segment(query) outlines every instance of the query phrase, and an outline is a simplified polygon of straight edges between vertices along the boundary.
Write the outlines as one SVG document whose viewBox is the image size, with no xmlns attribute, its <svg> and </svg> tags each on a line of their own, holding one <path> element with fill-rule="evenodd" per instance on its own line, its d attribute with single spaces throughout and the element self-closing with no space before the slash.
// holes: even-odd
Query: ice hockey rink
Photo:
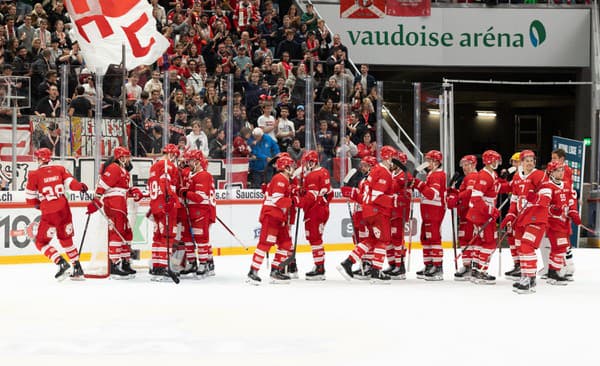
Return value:
<svg viewBox="0 0 600 366">
<path fill-rule="evenodd" d="M 576 263 L 575 281 L 565 287 L 551 286 L 539 281 L 536 295 L 517 295 L 511 291 L 511 281 L 501 279 L 494 287 L 452 281 L 453 266 L 451 250 L 445 252 L 445 281 L 434 283 L 416 279 L 414 273 L 420 266 L 420 251 L 413 251 L 411 272 L 406 281 L 396 281 L 390 285 L 374 285 L 361 281 L 346 282 L 334 267 L 347 252 L 327 252 L 327 281 L 310 283 L 302 278 L 287 285 L 269 284 L 265 263 L 260 273 L 264 283 L 257 287 L 244 283 L 251 256 L 215 257 L 217 277 L 201 280 L 182 280 L 180 284 L 150 282 L 147 273 L 139 273 L 136 279 L 128 281 L 106 280 L 66 281 L 59 283 L 54 280 L 55 266 L 51 264 L 12 265 L 0 266 L 3 294 L 0 303 L 0 365 L 106 365 L 110 364 L 177 365 L 365 365 L 383 364 L 456 365 L 598 365 L 600 354 L 597 348 L 600 325 L 600 250 L 578 249 L 574 251 Z M 313 266 L 310 253 L 299 253 L 298 262 L 301 273 Z M 503 269 L 509 270 L 510 260 L 508 250 L 503 250 Z M 497 273 L 497 257 L 493 258 L 492 274 Z"/>
</svg>

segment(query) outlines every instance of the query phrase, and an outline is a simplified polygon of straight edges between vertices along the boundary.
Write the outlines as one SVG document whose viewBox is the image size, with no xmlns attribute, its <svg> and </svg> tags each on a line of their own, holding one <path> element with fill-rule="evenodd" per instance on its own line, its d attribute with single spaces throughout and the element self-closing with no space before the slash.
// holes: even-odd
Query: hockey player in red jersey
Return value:
<svg viewBox="0 0 600 366">
<path fill-rule="evenodd" d="M 371 169 L 378 164 L 377 159 L 372 156 L 367 156 L 362 159 L 360 165 L 360 173 L 356 173 L 359 179 L 357 188 L 350 185 L 341 187 L 341 192 L 343 196 L 354 202 L 354 208 L 352 214 L 352 218 L 353 228 L 355 232 L 353 233 L 356 247 L 359 243 L 364 243 L 369 240 L 369 231 L 363 218 L 362 211 L 363 198 L 366 190 L 367 179 Z M 353 272 L 354 278 L 363 280 L 370 279 L 372 266 L 373 252 L 374 251 L 370 250 L 364 254 L 361 260 L 362 264 L 361 268 Z"/>
<path fill-rule="evenodd" d="M 467 213 L 467 219 L 474 225 L 477 235 L 473 244 L 474 249 L 472 265 L 471 282 L 478 284 L 495 284 L 495 277 L 487 273 L 488 268 L 491 257 L 496 248 L 497 233 L 495 222 L 500 215 L 500 211 L 496 207 L 496 201 L 498 195 L 502 189 L 508 190 L 508 184 L 502 185 L 495 171 L 501 163 L 501 156 L 495 150 L 487 150 L 482 155 L 482 159 L 485 167 L 479 171 L 476 184 L 473 188 L 469 206 L 471 206 Z"/>
<path fill-rule="evenodd" d="M 49 165 L 52 153 L 48 148 L 41 148 L 34 153 L 39 165 L 38 170 L 29 171 L 25 194 L 27 203 L 41 210 L 41 217 L 35 242 L 36 248 L 60 268 L 54 277 L 59 280 L 63 280 L 69 273 L 70 264 L 50 244 L 52 238 L 55 234 L 60 244 L 66 253 L 73 266 L 72 279 L 83 279 L 83 271 L 79 261 L 79 253 L 72 240 L 74 233 L 71 211 L 65 195 L 65 190 L 80 191 L 85 193 L 88 189 L 86 185 L 77 181 L 65 168 L 59 165 Z"/>
<path fill-rule="evenodd" d="M 253 256 L 247 282 L 251 284 L 258 285 L 261 281 L 258 272 L 267 253 L 273 245 L 277 245 L 277 251 L 271 266 L 271 278 L 273 283 L 289 283 L 290 277 L 282 272 L 281 263 L 289 256 L 292 249 L 292 244 L 289 232 L 289 218 L 292 201 L 296 198 L 296 188 L 289 183 L 294 171 L 294 162 L 289 156 L 280 156 L 275 163 L 278 173 L 274 175 L 265 190 L 265 196 L 260 214 L 261 229 L 258 244 Z"/>
<path fill-rule="evenodd" d="M 406 271 L 404 258 L 406 254 L 404 235 L 404 228 L 406 223 L 409 219 L 412 196 L 412 189 L 408 187 L 412 184 L 412 175 L 406 171 L 405 167 L 408 161 L 407 155 L 402 152 L 397 152 L 397 159 L 393 159 L 395 168 L 393 171 L 394 187 L 394 191 L 397 195 L 397 205 L 392 209 L 391 224 L 391 242 L 386 249 L 387 256 L 390 267 L 383 272 L 395 280 L 402 280 L 406 279 Z"/>
<path fill-rule="evenodd" d="M 567 278 L 561 275 L 561 271 L 565 266 L 565 257 L 567 250 L 570 246 L 569 237 L 571 233 L 571 221 L 576 225 L 581 225 L 581 220 L 577 208 L 576 192 L 563 179 L 565 172 L 563 163 L 557 160 L 553 160 L 547 164 L 547 172 L 549 179 L 541 185 L 544 188 L 548 188 L 552 191 L 549 209 L 548 225 L 546 229 L 546 234 L 550 242 L 551 247 L 549 257 L 549 267 L 547 275 L 547 282 L 553 285 L 567 285 Z"/>
<path fill-rule="evenodd" d="M 312 150 L 306 152 L 302 158 L 303 170 L 304 175 L 300 189 L 301 197 L 297 205 L 304 211 L 304 224 L 306 237 L 311 247 L 315 266 L 311 271 L 305 274 L 306 280 L 325 280 L 325 253 L 323 245 L 323 234 L 324 228 L 329 218 L 329 203 L 333 197 L 333 192 L 331 188 L 329 172 L 325 169 L 319 166 L 319 157 L 316 151 Z"/>
<path fill-rule="evenodd" d="M 191 168 L 194 152 L 197 150 L 188 150 L 179 158 L 178 163 L 179 196 L 180 206 L 177 211 L 177 233 L 176 240 L 178 241 L 179 251 L 173 254 L 184 253 L 182 256 L 174 259 L 182 267 L 179 273 L 182 276 L 191 275 L 195 276 L 198 269 L 196 254 L 196 250 L 190 226 L 190 219 L 188 215 L 189 209 L 189 202 L 185 199 L 184 194 L 189 189 L 190 181 Z"/>
<path fill-rule="evenodd" d="M 383 146 L 380 151 L 381 163 L 372 168 L 367 179 L 363 201 L 363 208 L 362 215 L 369 232 L 368 240 L 359 243 L 350 254 L 336 269 L 349 281 L 353 276 L 352 265 L 360 260 L 369 250 L 373 248 L 373 267 L 371 273 L 371 283 L 389 283 L 390 277 L 382 272 L 382 268 L 387 246 L 391 243 L 391 229 L 390 225 L 392 210 L 398 203 L 398 197 L 394 192 L 394 181 L 391 173 L 392 161 L 397 155 L 396 150 L 389 146 Z"/>
<path fill-rule="evenodd" d="M 469 280 L 471 276 L 471 265 L 473 257 L 473 246 L 469 245 L 474 235 L 474 228 L 473 223 L 467 220 L 467 213 L 469 209 L 469 202 L 471 198 L 472 191 L 477 181 L 478 173 L 476 168 L 477 164 L 477 159 L 475 155 L 466 155 L 460 161 L 460 165 L 464 173 L 464 177 L 457 191 L 454 187 L 449 188 L 446 202 L 448 209 L 457 209 L 458 225 L 458 243 L 462 250 L 461 254 L 463 265 L 454 276 L 455 281 L 462 281 Z"/>
<path fill-rule="evenodd" d="M 443 251 L 441 241 L 441 225 L 445 214 L 446 174 L 441 168 L 442 154 L 439 150 L 431 150 L 425 154 L 426 162 L 429 164 L 427 178 L 425 182 L 415 178 L 412 184 L 422 195 L 420 207 L 422 219 L 421 232 L 421 241 L 423 248 L 423 256 L 425 268 L 417 272 L 417 278 L 425 279 L 429 281 L 436 281 L 443 280 Z"/>
<path fill-rule="evenodd" d="M 201 150 L 194 150 L 190 161 L 191 173 L 189 177 L 189 187 L 182 191 L 182 195 L 189 205 L 189 211 L 194 238 L 197 244 L 197 251 L 199 262 L 196 274 L 201 277 L 208 277 L 210 271 L 209 262 L 212 258 L 209 254 L 213 251 L 210 242 L 210 227 L 216 220 L 216 202 L 214 181 L 213 176 L 207 171 L 208 163 Z"/>
<path fill-rule="evenodd" d="M 535 154 L 530 150 L 525 150 L 520 153 L 521 168 L 513 178 L 512 184 L 513 190 L 509 212 L 501 224 L 502 228 L 512 226 L 515 233 L 515 244 L 518 250 L 521 269 L 521 279 L 513 285 L 515 293 L 526 293 L 535 292 L 536 280 L 535 282 L 537 260 L 535 249 L 537 249 L 545 231 L 548 218 L 548 206 L 551 196 L 551 192 L 548 188 L 540 189 L 545 177 L 545 172 L 535 169 Z"/>
<path fill-rule="evenodd" d="M 127 148 L 117 147 L 114 151 L 114 157 L 104 164 L 93 201 L 88 206 L 88 215 L 103 207 L 106 216 L 110 221 L 108 228 L 108 255 L 110 263 L 109 271 L 113 279 L 126 279 L 134 277 L 136 271 L 131 268 L 131 248 L 129 242 L 134 238 L 128 219 L 127 196 L 132 196 L 138 202 L 142 197 L 142 191 L 135 187 L 130 188 L 130 177 L 129 170 L 131 166 L 130 161 L 131 153 Z"/>
<path fill-rule="evenodd" d="M 506 229 L 507 231 L 506 236 L 509 247 L 514 264 L 513 269 L 510 270 L 504 273 L 505 276 L 510 279 L 519 279 L 521 274 L 520 269 L 520 265 L 518 253 L 515 243 L 514 232 L 512 227 L 508 226 Z M 513 181 L 521 168 L 520 159 L 520 152 L 517 152 L 512 155 L 510 160 L 511 166 L 504 174 L 510 180 L 510 184 L 511 194 L 512 194 L 515 188 Z M 510 200 L 510 197 L 506 198 Z M 513 171 L 511 174 L 511 169 Z"/>
<path fill-rule="evenodd" d="M 168 271 L 169 250 L 174 243 L 177 211 L 180 204 L 177 196 L 178 174 L 177 168 L 174 162 L 179 154 L 179 149 L 173 144 L 167 144 L 162 151 L 164 155 L 153 164 L 150 169 L 150 176 L 147 184 L 150 195 L 150 209 L 149 213 L 154 221 L 154 230 L 152 248 L 152 267 L 150 271 L 153 281 L 161 281 L 168 277 L 173 277 L 173 273 Z"/>
</svg>

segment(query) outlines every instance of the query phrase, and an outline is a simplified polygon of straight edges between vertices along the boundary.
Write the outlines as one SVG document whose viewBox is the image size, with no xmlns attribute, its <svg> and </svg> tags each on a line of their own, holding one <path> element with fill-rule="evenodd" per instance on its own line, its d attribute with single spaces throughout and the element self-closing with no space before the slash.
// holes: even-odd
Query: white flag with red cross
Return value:
<svg viewBox="0 0 600 366">
<path fill-rule="evenodd" d="M 153 63 L 165 52 L 169 45 L 169 41 L 157 31 L 155 19 L 152 15 L 152 6 L 145 0 L 66 0 L 65 4 L 74 26 L 71 32 L 80 45 L 87 67 L 92 70 L 101 69 L 104 73 L 110 64 L 119 64 L 121 61 L 122 45 L 125 45 L 126 66 L 129 70 L 141 65 L 149 65 Z"/>
<path fill-rule="evenodd" d="M 386 0 L 340 0 L 340 18 L 381 18 L 385 16 Z"/>
</svg>

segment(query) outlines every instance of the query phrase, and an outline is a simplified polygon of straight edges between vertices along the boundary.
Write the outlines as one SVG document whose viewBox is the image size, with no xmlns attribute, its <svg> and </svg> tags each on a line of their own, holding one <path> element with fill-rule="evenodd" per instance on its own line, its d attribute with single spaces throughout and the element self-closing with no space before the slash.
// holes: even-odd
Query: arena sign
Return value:
<svg viewBox="0 0 600 366">
<path fill-rule="evenodd" d="M 319 13 L 334 31 L 342 36 L 342 43 L 348 47 L 351 59 L 358 63 L 381 64 L 447 66 L 567 67 L 588 67 L 590 63 L 590 9 L 584 8 L 579 9 L 561 8 L 557 9 L 535 8 L 488 9 L 482 8 L 433 8 L 429 17 L 386 17 L 378 19 L 340 19 L 338 6 L 322 4 L 318 6 Z"/>
</svg>

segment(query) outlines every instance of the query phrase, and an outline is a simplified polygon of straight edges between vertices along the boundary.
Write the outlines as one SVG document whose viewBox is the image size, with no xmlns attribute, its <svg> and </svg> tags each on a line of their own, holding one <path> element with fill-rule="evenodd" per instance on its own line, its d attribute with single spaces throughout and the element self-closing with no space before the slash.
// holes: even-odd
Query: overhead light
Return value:
<svg viewBox="0 0 600 366">
<path fill-rule="evenodd" d="M 492 111 L 476 111 L 476 113 L 477 117 L 481 117 L 494 118 L 497 116 L 496 112 Z"/>
<path fill-rule="evenodd" d="M 430 115 L 434 115 L 439 116 L 440 114 L 440 113 L 439 109 L 432 109 L 428 108 L 427 110 Z"/>
</svg>

